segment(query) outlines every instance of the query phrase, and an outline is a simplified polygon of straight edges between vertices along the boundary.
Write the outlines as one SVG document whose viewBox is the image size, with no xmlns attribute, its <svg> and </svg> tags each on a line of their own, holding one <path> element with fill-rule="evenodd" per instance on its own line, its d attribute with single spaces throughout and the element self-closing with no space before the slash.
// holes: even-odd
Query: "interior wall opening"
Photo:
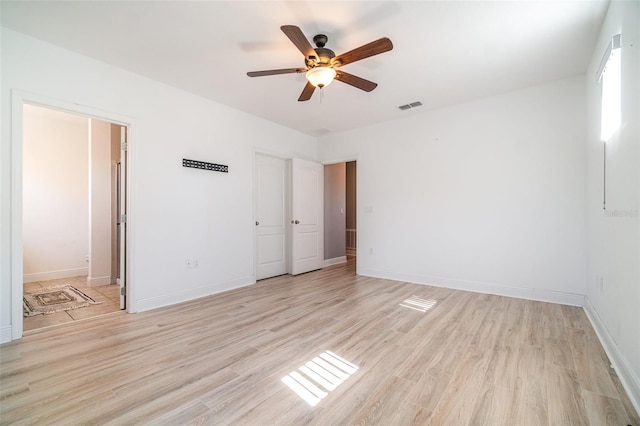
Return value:
<svg viewBox="0 0 640 426">
<path fill-rule="evenodd" d="M 121 311 L 126 308 L 121 288 L 124 284 L 125 242 L 121 211 L 125 211 L 126 155 L 122 141 L 126 128 L 114 123 L 33 105 L 25 104 L 23 108 L 22 202 L 23 272 L 23 332 Z"/>
<path fill-rule="evenodd" d="M 325 165 L 324 176 L 324 218 L 324 237 L 325 241 L 324 252 L 325 266 L 352 261 L 355 265 L 357 246 L 357 170 L 356 160 Z"/>
</svg>

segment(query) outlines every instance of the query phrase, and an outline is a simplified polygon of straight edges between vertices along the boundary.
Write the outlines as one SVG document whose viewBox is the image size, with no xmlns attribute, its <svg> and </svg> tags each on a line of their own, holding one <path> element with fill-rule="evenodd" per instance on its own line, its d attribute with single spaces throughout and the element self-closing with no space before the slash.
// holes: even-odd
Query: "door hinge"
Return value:
<svg viewBox="0 0 640 426">
<path fill-rule="evenodd" d="M 127 142 L 122 142 L 121 146 L 121 150 L 123 151 L 127 151 Z"/>
<path fill-rule="evenodd" d="M 120 295 L 125 296 L 126 294 L 126 287 L 121 287 L 120 290 Z"/>
<path fill-rule="evenodd" d="M 126 214 L 122 214 L 121 217 L 121 223 L 127 223 L 127 216 Z"/>
</svg>

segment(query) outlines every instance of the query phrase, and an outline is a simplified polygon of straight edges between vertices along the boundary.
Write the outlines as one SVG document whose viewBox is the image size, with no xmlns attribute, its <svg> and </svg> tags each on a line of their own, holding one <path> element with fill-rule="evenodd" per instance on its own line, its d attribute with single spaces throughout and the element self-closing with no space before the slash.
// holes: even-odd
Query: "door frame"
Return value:
<svg viewBox="0 0 640 426">
<path fill-rule="evenodd" d="M 255 202 L 255 192 L 257 189 L 255 186 L 255 162 L 256 154 L 267 155 L 289 161 L 294 156 L 262 148 L 254 147 L 252 151 L 251 183 L 252 187 L 253 205 Z M 257 240 L 254 212 L 255 212 L 255 204 L 252 213 L 252 219 L 249 225 L 253 236 L 252 243 L 252 256 L 253 260 L 252 275 L 255 283 L 257 267 L 256 269 L 257 255 Z M 359 155 L 348 155 L 343 157 L 333 158 L 329 160 L 319 161 L 302 156 L 297 157 L 311 161 L 318 162 L 324 166 L 334 164 L 354 161 L 360 163 Z M 357 224 L 356 247 L 356 259 L 361 255 L 362 239 L 361 225 L 362 221 L 362 209 L 357 206 L 356 216 Z M 361 207 L 361 167 L 357 165 L 356 174 L 356 205 Z M 289 215 L 291 207 L 290 188 L 291 181 L 287 182 L 287 215 Z M 360 262 L 356 262 L 356 274 L 360 276 Z M 287 251 L 290 251 L 289 243 L 289 238 L 287 238 Z M 287 217 L 285 222 L 289 224 L 291 218 Z M 291 229 L 287 229 L 288 236 Z M 288 270 L 289 275 L 291 270 Z"/>
<path fill-rule="evenodd" d="M 325 160 L 320 163 L 324 166 L 334 164 L 345 163 L 354 161 L 357 163 L 356 170 L 356 218 L 357 228 L 356 237 L 356 275 L 360 275 L 360 264 L 357 260 L 363 253 L 361 252 L 362 242 L 362 238 L 361 225 L 362 221 L 361 196 L 361 171 L 359 155 L 348 155 L 343 157 L 333 158 L 329 160 Z"/>
<path fill-rule="evenodd" d="M 133 146 L 134 118 L 84 105 L 51 98 L 45 96 L 12 89 L 11 94 L 11 196 L 10 234 L 11 317 L 11 341 L 21 338 L 23 334 L 23 310 L 22 306 L 23 288 L 23 189 L 22 185 L 23 175 L 23 106 L 28 104 L 69 113 L 102 120 L 127 127 L 128 144 L 127 149 L 127 191 L 126 196 L 128 209 L 127 220 L 128 230 L 125 243 L 126 251 L 126 279 L 127 285 L 126 294 L 128 303 L 127 312 L 136 312 L 134 292 L 131 285 L 132 251 L 131 225 L 134 221 L 131 201 L 132 175 L 132 167 L 134 155 Z"/>
</svg>

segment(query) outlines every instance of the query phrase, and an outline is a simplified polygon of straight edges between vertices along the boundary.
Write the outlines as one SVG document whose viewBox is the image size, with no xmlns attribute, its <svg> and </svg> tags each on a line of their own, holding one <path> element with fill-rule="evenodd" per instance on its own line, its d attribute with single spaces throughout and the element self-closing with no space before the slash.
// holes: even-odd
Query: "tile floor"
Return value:
<svg viewBox="0 0 640 426">
<path fill-rule="evenodd" d="M 42 315 L 38 315 L 24 318 L 23 330 L 28 331 L 84 319 L 106 314 L 120 311 L 119 302 L 119 285 L 96 286 L 92 287 L 86 284 L 86 276 L 74 277 L 28 283 L 24 283 L 24 291 L 33 291 L 42 288 L 68 284 L 77 288 L 95 300 L 103 303 L 82 308 Z"/>
</svg>

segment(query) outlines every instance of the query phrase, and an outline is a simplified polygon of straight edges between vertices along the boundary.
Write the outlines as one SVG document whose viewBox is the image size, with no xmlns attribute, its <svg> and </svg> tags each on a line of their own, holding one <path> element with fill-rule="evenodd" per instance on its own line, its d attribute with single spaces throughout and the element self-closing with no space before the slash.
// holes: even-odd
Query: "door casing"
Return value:
<svg viewBox="0 0 640 426">
<path fill-rule="evenodd" d="M 358 165 L 356 169 L 356 221 L 357 225 L 356 242 L 356 259 L 360 259 L 360 256 L 365 254 L 361 251 L 363 236 L 363 227 L 360 225 L 364 222 L 361 213 L 364 210 L 359 206 L 362 206 L 361 199 L 361 168 L 358 155 L 350 155 L 348 156 L 334 158 L 322 162 L 323 165 L 330 165 L 339 163 L 356 162 Z M 360 275 L 360 266 L 361 262 L 356 262 L 356 274 Z"/>
<path fill-rule="evenodd" d="M 127 127 L 127 131 L 129 142 L 127 169 L 127 205 L 131 206 L 131 174 L 133 153 L 131 149 L 131 143 L 135 120 L 119 114 L 70 102 L 66 102 L 40 95 L 12 89 L 11 94 L 11 205 L 10 228 L 10 251 L 11 255 L 10 266 L 11 288 L 11 341 L 21 338 L 23 334 L 23 313 L 22 306 L 23 284 L 23 233 L 22 229 L 23 201 L 22 185 L 23 173 L 23 108 L 26 103 L 42 107 L 98 119 Z M 131 239 L 129 233 L 124 244 L 128 248 L 126 257 L 127 273 L 127 282 L 131 283 L 130 277 L 132 261 L 131 250 Z M 134 301 L 132 286 L 128 284 L 127 288 L 128 312 L 136 312 Z M 130 229 L 133 221 L 129 210 L 128 220 Z"/>
</svg>

